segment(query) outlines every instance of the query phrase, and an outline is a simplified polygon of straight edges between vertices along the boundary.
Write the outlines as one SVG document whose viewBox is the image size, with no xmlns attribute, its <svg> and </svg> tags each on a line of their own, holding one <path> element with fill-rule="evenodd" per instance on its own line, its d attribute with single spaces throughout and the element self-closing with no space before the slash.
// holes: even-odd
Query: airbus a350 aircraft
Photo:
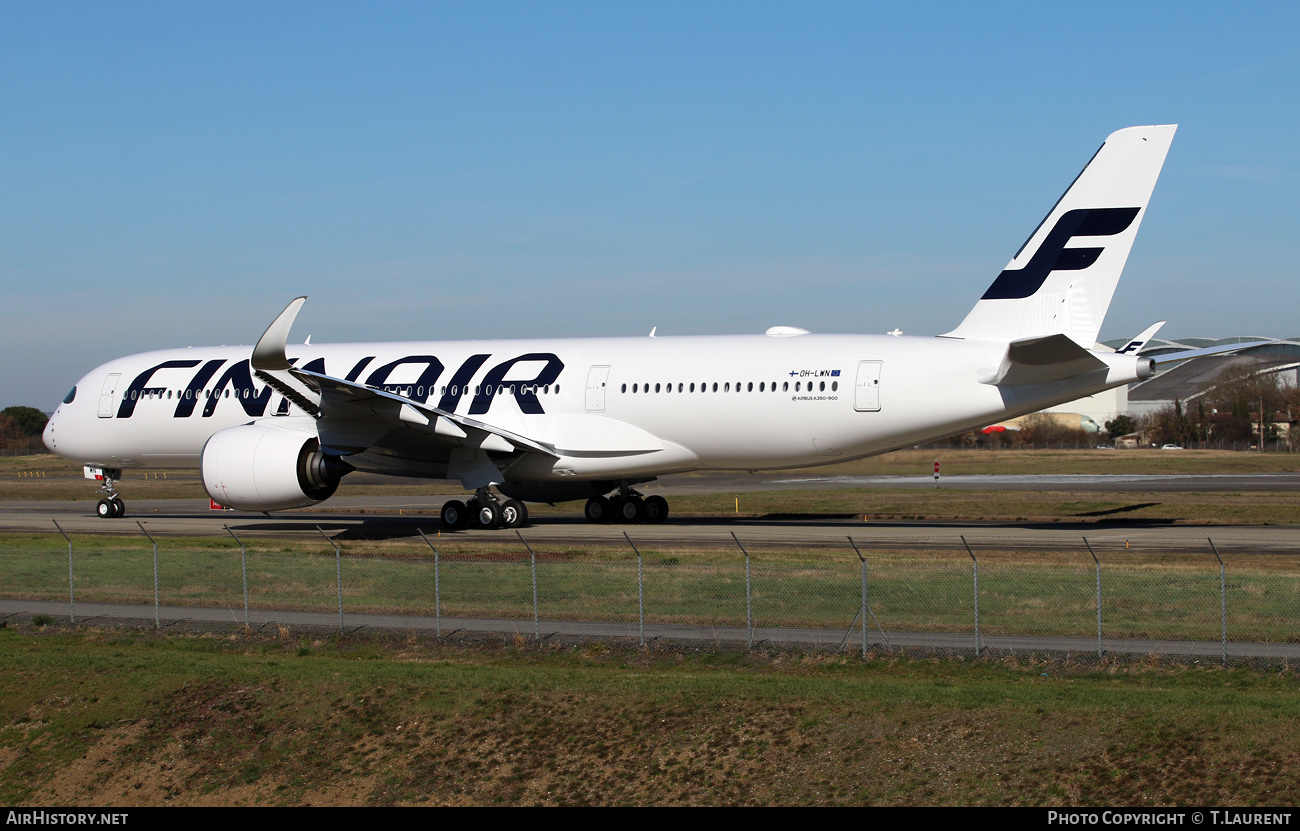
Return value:
<svg viewBox="0 0 1300 831">
<path fill-rule="evenodd" d="M 88 477 L 102 480 L 99 516 L 121 517 L 125 507 L 114 486 L 125 467 L 200 467 L 206 491 L 221 506 L 266 512 L 312 505 L 333 496 L 343 475 L 356 470 L 399 476 L 458 480 L 474 497 L 446 502 L 441 515 L 444 527 L 516 527 L 527 521 L 526 502 L 584 499 L 590 521 L 663 522 L 668 502 L 633 489 L 662 475 L 694 470 L 788 469 L 858 458 L 952 435 L 1151 376 L 1155 361 L 1135 355 L 1156 326 L 1116 352 L 1094 343 L 1175 132 L 1176 125 L 1130 127 L 1112 134 L 958 327 L 938 337 L 812 334 L 793 327 L 775 327 L 762 335 L 286 345 L 290 328 L 305 298 L 292 301 L 253 347 L 187 348 L 138 354 L 105 363 L 81 379 L 56 410 L 43 435 L 49 450 L 85 464 Z"/>
</svg>

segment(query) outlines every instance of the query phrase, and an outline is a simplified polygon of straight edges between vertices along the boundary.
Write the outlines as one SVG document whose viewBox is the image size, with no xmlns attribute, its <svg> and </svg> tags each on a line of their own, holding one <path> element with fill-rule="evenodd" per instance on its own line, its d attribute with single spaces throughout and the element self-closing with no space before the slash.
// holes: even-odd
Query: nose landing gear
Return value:
<svg viewBox="0 0 1300 831">
<path fill-rule="evenodd" d="M 121 477 L 121 469 L 84 466 L 83 470 L 85 477 L 101 483 L 99 492 L 105 496 L 97 503 L 96 512 L 100 518 L 122 518 L 125 514 L 125 504 L 118 494 L 115 487 L 116 483 Z"/>
</svg>

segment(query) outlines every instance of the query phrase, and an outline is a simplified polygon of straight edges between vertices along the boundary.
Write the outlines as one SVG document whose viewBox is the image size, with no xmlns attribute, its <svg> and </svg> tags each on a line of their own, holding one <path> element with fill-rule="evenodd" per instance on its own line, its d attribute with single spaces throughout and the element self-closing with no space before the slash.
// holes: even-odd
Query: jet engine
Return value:
<svg viewBox="0 0 1300 831">
<path fill-rule="evenodd" d="M 288 424 L 289 419 L 277 419 L 277 423 L 255 422 L 218 431 L 209 438 L 202 451 L 201 464 L 203 484 L 210 497 L 219 504 L 236 509 L 267 511 L 309 506 L 321 502 L 334 494 L 342 476 L 354 468 L 338 457 L 322 453 L 312 419 L 303 419 L 303 424 Z"/>
</svg>

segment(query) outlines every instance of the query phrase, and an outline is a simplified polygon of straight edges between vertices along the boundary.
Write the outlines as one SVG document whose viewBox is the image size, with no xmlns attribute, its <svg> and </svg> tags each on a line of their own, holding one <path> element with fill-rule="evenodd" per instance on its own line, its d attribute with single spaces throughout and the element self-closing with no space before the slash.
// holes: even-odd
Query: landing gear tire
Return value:
<svg viewBox="0 0 1300 831">
<path fill-rule="evenodd" d="M 645 522 L 649 524 L 661 524 L 667 518 L 669 511 L 668 502 L 662 497 L 657 495 L 653 495 L 644 499 L 643 510 L 643 517 Z"/>
<path fill-rule="evenodd" d="M 610 521 L 611 513 L 611 506 L 609 500 L 601 496 L 589 498 L 584 508 L 584 513 L 588 522 L 595 524 L 602 524 Z"/>
<path fill-rule="evenodd" d="M 638 524 L 643 521 L 645 515 L 643 499 L 634 495 L 623 497 L 616 497 L 612 502 L 613 513 L 617 522 L 625 524 Z"/>
<path fill-rule="evenodd" d="M 97 504 L 96 509 L 97 515 L 101 518 L 116 518 L 119 514 L 117 500 L 106 498 L 100 500 Z M 122 510 L 124 511 L 124 505 Z"/>
<path fill-rule="evenodd" d="M 519 528 L 525 526 L 527 522 L 528 515 L 526 506 L 521 502 L 517 500 L 511 499 L 501 505 L 501 510 L 502 520 L 506 528 Z"/>
<path fill-rule="evenodd" d="M 125 514 L 125 505 L 123 501 L 120 497 L 114 497 L 112 500 L 115 510 L 114 518 L 122 518 Z"/>
<path fill-rule="evenodd" d="M 453 530 L 463 530 L 468 524 L 470 516 L 466 504 L 458 500 L 448 500 L 441 509 L 441 521 L 444 527 Z"/>
<path fill-rule="evenodd" d="M 502 511 L 500 505 L 492 501 L 479 501 L 475 500 L 472 504 L 474 521 L 477 527 L 486 530 L 497 529 L 502 523 Z"/>
</svg>

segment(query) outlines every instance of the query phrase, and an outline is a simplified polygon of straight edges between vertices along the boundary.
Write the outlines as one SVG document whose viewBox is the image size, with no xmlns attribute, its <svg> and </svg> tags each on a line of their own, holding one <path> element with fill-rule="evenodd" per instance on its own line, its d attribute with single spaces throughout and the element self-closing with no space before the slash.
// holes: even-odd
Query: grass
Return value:
<svg viewBox="0 0 1300 831">
<path fill-rule="evenodd" d="M 439 560 L 423 541 L 344 542 L 341 566 L 345 612 L 532 619 L 534 570 L 524 546 L 508 539 L 439 542 Z M 1095 547 L 1102 562 L 1101 599 L 1104 637 L 1218 640 L 1222 625 L 1219 568 L 1209 553 L 1125 550 L 1115 541 Z M 1097 571 L 1086 549 L 1003 548 L 979 545 L 980 629 L 986 634 L 1094 637 L 1097 623 Z M 975 627 L 974 567 L 965 548 L 937 545 L 926 550 L 870 548 L 865 553 L 873 625 L 900 632 L 970 632 Z M 848 550 L 750 546 L 750 611 L 756 626 L 847 630 L 860 610 L 863 572 L 856 554 Z M 644 606 L 647 623 L 744 626 L 747 618 L 745 561 L 734 547 L 701 546 L 643 547 Z M 549 620 L 638 621 L 638 564 L 630 548 L 534 544 L 540 617 Z M 1297 642 L 1300 638 L 1300 560 L 1288 556 L 1226 553 L 1226 602 L 1229 640 Z M 335 552 L 323 540 L 247 540 L 248 595 L 252 608 L 333 612 L 337 607 Z M 242 567 L 239 548 L 200 537 L 163 539 L 158 556 L 158 591 L 162 604 L 243 609 Z M 76 600 L 81 602 L 154 603 L 153 549 L 139 538 L 76 534 L 73 541 Z M 53 534 L 0 534 L 0 592 L 1 596 L 63 602 L 68 596 L 67 542 Z"/>
<path fill-rule="evenodd" d="M 806 516 L 829 515 L 862 516 L 869 520 L 942 520 L 947 521 L 1151 524 L 1247 525 L 1300 523 L 1300 502 L 1292 492 L 1199 493 L 1195 492 L 1154 493 L 1120 492 L 1105 494 L 1046 491 L 918 490 L 886 488 L 845 488 L 841 489 L 766 491 L 739 494 L 685 494 L 672 497 L 674 516 L 717 517 L 737 515 L 735 499 L 739 498 L 740 516 Z M 574 513 L 575 508 L 550 509 L 540 506 L 533 514 Z"/>
<path fill-rule="evenodd" d="M 116 631 L 5 628 L 0 632 L 0 799 L 11 805 L 802 805 L 1249 806 L 1294 804 L 1300 796 L 1300 752 L 1292 739 L 1300 725 L 1300 688 L 1293 673 L 1138 663 L 1079 664 L 1026 657 L 996 661 L 858 659 L 834 654 L 632 652 L 600 643 L 541 647 L 374 638 L 323 641 L 283 631 L 276 638 L 152 636 Z"/>
</svg>

